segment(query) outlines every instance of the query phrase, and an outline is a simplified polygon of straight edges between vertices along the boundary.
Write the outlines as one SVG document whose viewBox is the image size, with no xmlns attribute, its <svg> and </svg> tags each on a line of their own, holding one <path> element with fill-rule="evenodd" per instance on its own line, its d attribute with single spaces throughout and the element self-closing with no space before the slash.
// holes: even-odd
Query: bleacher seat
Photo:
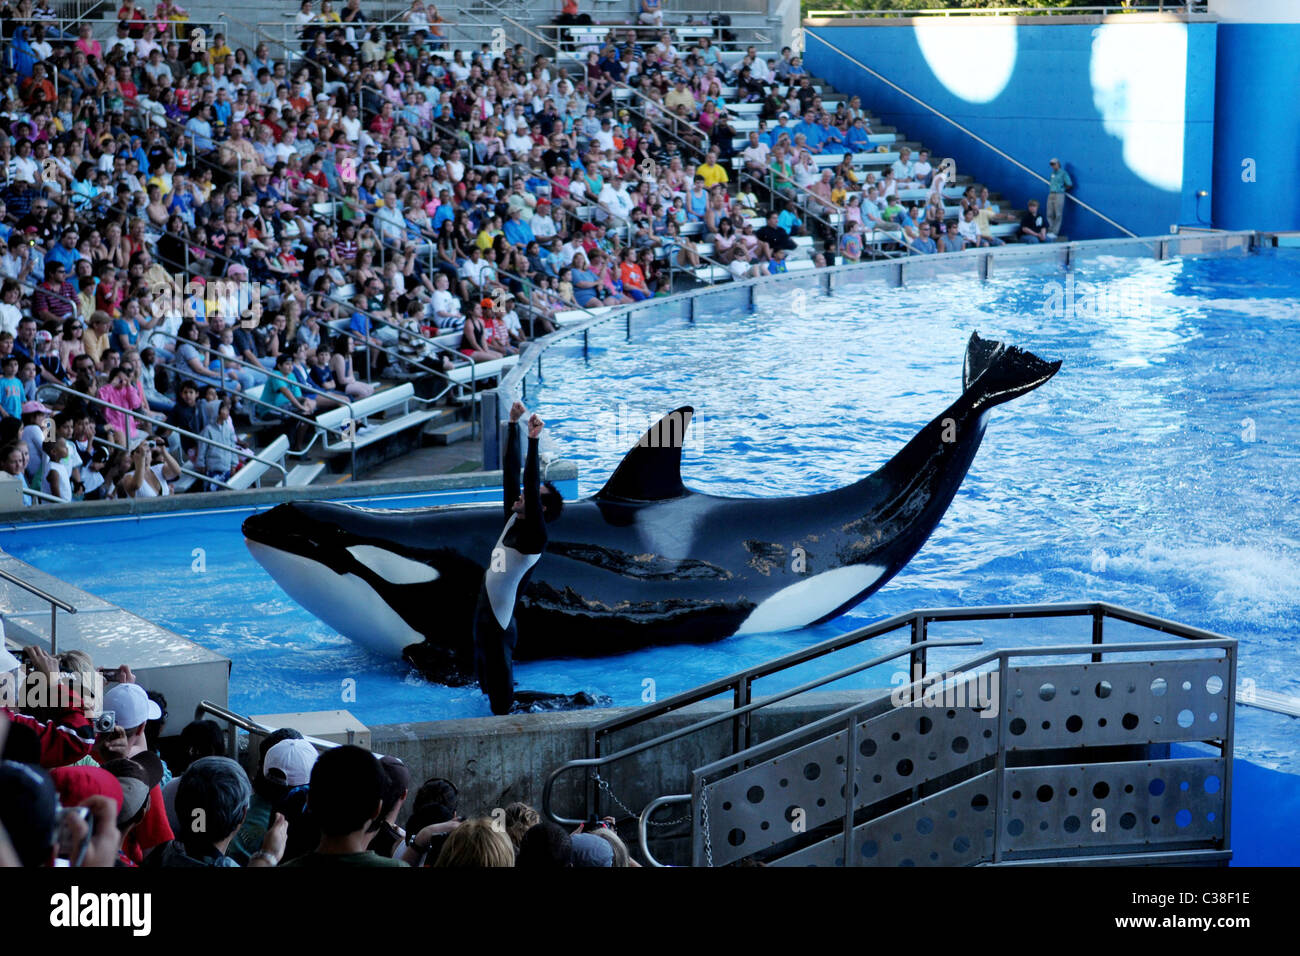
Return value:
<svg viewBox="0 0 1300 956">
<path fill-rule="evenodd" d="M 351 407 L 343 406 L 321 413 L 315 419 L 323 437 L 322 449 L 329 454 L 343 454 L 372 444 L 413 427 L 418 427 L 439 413 L 434 410 L 411 410 L 410 405 L 415 396 L 412 383 L 408 382 L 377 392 L 366 398 L 353 401 Z M 402 405 L 402 414 L 372 423 L 370 420 L 398 407 Z"/>
</svg>

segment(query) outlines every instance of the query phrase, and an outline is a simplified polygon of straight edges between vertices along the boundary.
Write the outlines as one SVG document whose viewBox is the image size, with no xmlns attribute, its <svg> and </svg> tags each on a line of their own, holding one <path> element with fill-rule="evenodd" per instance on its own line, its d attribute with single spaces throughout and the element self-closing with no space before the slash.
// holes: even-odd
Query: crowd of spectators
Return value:
<svg viewBox="0 0 1300 956">
<path fill-rule="evenodd" d="M 808 255 L 817 267 L 879 251 L 932 252 L 999 243 L 988 227 L 1004 219 L 983 196 L 963 196 L 958 222 L 945 217 L 946 171 L 907 150 L 881 175 L 856 171 L 852 153 L 871 148 L 868 116 L 856 96 L 825 106 L 797 53 L 721 52 L 707 35 L 685 46 L 667 29 L 612 27 L 567 66 L 515 47 L 449 50 L 437 7 L 415 0 L 399 22 L 372 26 L 358 0 L 339 11 L 303 0 L 295 45 L 231 49 L 222 33 L 195 35 L 183 9 L 162 0 L 151 15 L 124 0 L 113 22 L 63 31 L 38 0 L 2 0 L 0 20 L 11 65 L 0 76 L 0 466 L 34 491 L 62 501 L 219 488 L 275 426 L 302 448 L 319 413 L 382 387 L 383 379 L 441 373 L 518 354 L 528 338 L 555 330 L 563 313 L 646 300 L 692 282 L 786 272 L 791 256 Z M 739 148 L 729 104 L 760 103 L 758 127 Z M 930 201 L 905 208 L 896 197 L 902 187 L 929 189 Z M 833 168 L 813 162 L 823 155 L 843 156 Z"/>
<path fill-rule="evenodd" d="M 193 720 L 163 752 L 161 741 L 167 717 L 165 698 L 142 687 L 128 666 L 112 671 L 101 701 L 85 689 L 97 686 L 93 658 L 80 650 L 53 657 L 36 647 L 25 648 L 22 660 L 0 648 L 0 866 L 144 867 L 149 868 L 314 867 L 637 867 L 610 817 L 570 831 L 544 821 L 533 807 L 518 802 L 463 817 L 457 787 L 439 776 L 416 786 L 403 761 L 349 745 L 320 750 L 293 728 L 280 728 L 261 739 L 253 777 L 228 753 L 222 728 L 213 720 Z M 59 690 L 40 698 L 41 707 L 18 707 L 28 698 L 18 690 L 38 685 Z M 92 718 L 109 712 L 114 720 L 92 722 Z"/>
</svg>

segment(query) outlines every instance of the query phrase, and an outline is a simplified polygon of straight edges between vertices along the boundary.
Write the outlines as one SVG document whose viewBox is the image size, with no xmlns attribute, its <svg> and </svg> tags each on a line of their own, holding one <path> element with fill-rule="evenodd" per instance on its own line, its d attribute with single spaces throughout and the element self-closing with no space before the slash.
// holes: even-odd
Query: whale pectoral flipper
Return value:
<svg viewBox="0 0 1300 956">
<path fill-rule="evenodd" d="M 597 706 L 609 706 L 613 699 L 606 695 L 595 695 L 582 691 L 572 694 L 564 694 L 521 690 L 517 690 L 511 713 L 532 713 L 571 710 Z"/>
<path fill-rule="evenodd" d="M 983 339 L 976 333 L 972 333 L 966 353 L 963 377 L 965 391 L 979 409 L 984 410 L 1011 400 L 1036 388 L 1050 379 L 1061 368 L 1061 361 L 1048 362 L 1018 347 Z"/>
</svg>

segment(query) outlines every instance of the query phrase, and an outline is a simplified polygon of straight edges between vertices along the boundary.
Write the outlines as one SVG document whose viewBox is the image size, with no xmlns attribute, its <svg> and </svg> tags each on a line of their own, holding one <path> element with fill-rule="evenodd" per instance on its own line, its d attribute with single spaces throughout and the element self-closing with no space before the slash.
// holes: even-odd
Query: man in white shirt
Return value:
<svg viewBox="0 0 1300 956">
<path fill-rule="evenodd" d="M 615 150 L 615 145 L 613 136 L 611 120 L 609 118 L 605 118 L 600 121 L 600 128 L 594 135 L 593 139 L 596 146 L 602 153 L 607 153 Z"/>
<path fill-rule="evenodd" d="M 434 324 L 440 329 L 448 331 L 462 329 L 464 322 L 460 300 L 449 291 L 449 280 L 446 272 L 439 272 L 435 279 L 435 290 L 432 296 L 430 305 Z"/>
<path fill-rule="evenodd" d="M 505 143 L 507 151 L 517 159 L 522 159 L 530 154 L 534 145 L 526 126 L 520 125 L 508 134 Z"/>
<path fill-rule="evenodd" d="M 598 211 L 598 218 L 603 221 L 613 218 L 615 228 L 628 220 L 632 207 L 632 201 L 620 177 L 614 176 L 603 185 L 598 201 L 603 209 Z"/>
<path fill-rule="evenodd" d="M 342 129 L 348 142 L 356 144 L 359 139 L 362 127 L 357 104 L 350 104 L 347 109 L 340 123 Z"/>
<path fill-rule="evenodd" d="M 170 67 L 163 61 L 161 49 L 154 49 L 149 55 L 148 61 L 143 67 L 144 72 L 156 83 L 161 82 L 160 77 L 166 77 L 169 83 L 175 80 Z"/>
<path fill-rule="evenodd" d="M 583 251 L 581 245 L 575 237 L 565 242 L 558 251 L 560 266 L 561 269 L 570 267 L 576 255 Z"/>
<path fill-rule="evenodd" d="M 770 156 L 770 148 L 760 140 L 758 132 L 754 130 L 749 132 L 749 144 L 743 151 L 742 156 L 747 168 L 757 171 L 761 175 L 765 175 L 768 168 Z"/>
<path fill-rule="evenodd" d="M 900 152 L 900 158 L 893 163 L 891 167 L 896 181 L 900 188 L 905 188 L 915 180 L 915 163 L 911 159 L 911 151 L 909 147 L 901 147 Z"/>
<path fill-rule="evenodd" d="M 530 222 L 535 238 L 544 245 L 545 241 L 556 236 L 558 231 L 551 214 L 551 202 L 544 197 L 539 200 L 533 217 Z"/>
<path fill-rule="evenodd" d="M 496 272 L 490 263 L 484 259 L 481 250 L 476 245 L 471 247 L 469 258 L 461 265 L 461 277 L 465 279 L 478 289 L 482 291 L 487 276 Z"/>
<path fill-rule="evenodd" d="M 385 194 L 383 207 L 375 215 L 374 222 L 375 228 L 382 241 L 392 244 L 399 243 L 406 238 L 406 224 L 405 219 L 399 207 L 396 192 L 391 191 Z"/>
<path fill-rule="evenodd" d="M 930 178 L 934 170 L 929 160 L 929 154 L 928 150 L 921 150 L 918 159 L 913 166 L 913 176 L 918 183 L 923 186 L 930 186 Z"/>
<path fill-rule="evenodd" d="M 504 129 L 509 133 L 513 133 L 521 129 L 526 133 L 529 126 L 529 121 L 524 112 L 524 105 L 520 102 L 516 102 L 511 109 L 505 116 L 503 120 Z"/>
<path fill-rule="evenodd" d="M 124 21 L 118 21 L 116 36 L 104 45 L 104 57 L 106 61 L 110 59 L 115 50 L 121 48 L 127 55 L 135 52 L 135 42 L 129 35 L 129 25 Z"/>
</svg>

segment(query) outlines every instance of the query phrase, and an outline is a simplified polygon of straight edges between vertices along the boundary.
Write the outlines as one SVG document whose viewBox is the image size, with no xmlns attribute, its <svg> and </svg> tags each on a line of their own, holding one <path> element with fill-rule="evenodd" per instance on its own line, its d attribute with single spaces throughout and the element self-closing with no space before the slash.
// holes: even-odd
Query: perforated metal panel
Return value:
<svg viewBox="0 0 1300 956">
<path fill-rule="evenodd" d="M 707 802 L 713 862 L 718 866 L 764 850 L 843 816 L 847 733 L 842 730 L 704 786 L 701 794 Z M 855 808 L 866 806 L 913 787 L 923 781 L 974 763 L 997 752 L 997 712 L 984 716 L 974 707 L 942 707 L 945 698 L 936 696 L 912 706 L 900 706 L 858 725 Z M 944 697 L 951 703 L 976 700 L 964 685 Z M 982 675 L 982 679 L 996 682 L 997 673 Z"/>
<path fill-rule="evenodd" d="M 1132 846 L 1147 852 L 1221 847 L 1224 839 L 1224 761 L 1216 757 L 1173 760 L 1007 769 L 1005 806 L 995 819 L 997 774 L 991 771 L 854 828 L 855 866 L 938 866 L 971 865 L 994 860 L 995 842 L 1001 844 L 1002 859 L 1011 861 L 1050 851 L 1052 855 L 1085 856 Z M 838 834 L 773 862 L 778 866 L 843 866 L 843 835 Z"/>
<path fill-rule="evenodd" d="M 1135 743 L 1223 739 L 1229 706 L 1228 663 L 1223 659 L 1196 659 L 1009 667 L 1006 692 L 1001 702 L 1006 715 L 1006 747 L 1011 750 Z"/>
<path fill-rule="evenodd" d="M 855 866 L 959 866 L 992 859 L 995 821 L 993 806 L 997 775 L 991 771 L 855 828 Z M 775 861 L 774 866 L 843 866 L 843 834 L 832 837 Z"/>
<path fill-rule="evenodd" d="M 1217 846 L 1224 838 L 1225 776 L 1222 758 L 1195 758 L 1159 761 L 1013 768 L 1005 771 L 1005 800 L 1000 814 L 1002 829 L 1000 839 L 1005 859 L 1026 851 L 1107 848 L 1139 844 L 1151 848 L 1173 844 Z"/>
</svg>

